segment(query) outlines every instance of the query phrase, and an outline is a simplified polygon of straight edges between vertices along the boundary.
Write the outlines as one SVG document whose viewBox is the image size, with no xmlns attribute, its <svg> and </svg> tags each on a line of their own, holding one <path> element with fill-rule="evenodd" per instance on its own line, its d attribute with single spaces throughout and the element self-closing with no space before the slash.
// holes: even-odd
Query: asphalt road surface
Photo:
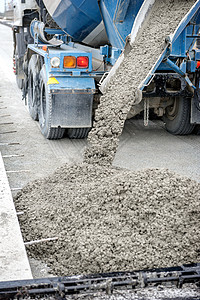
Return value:
<svg viewBox="0 0 200 300">
<path fill-rule="evenodd" d="M 28 182 L 51 173 L 58 167 L 65 163 L 81 162 L 84 149 L 87 144 L 87 140 L 70 140 L 66 137 L 61 140 L 53 141 L 46 140 L 40 132 L 38 123 L 32 120 L 24 103 L 21 99 L 21 92 L 17 87 L 12 68 L 12 54 L 13 50 L 12 37 L 12 31 L 10 27 L 0 24 L 0 35 L 1 39 L 0 50 L 0 150 L 2 154 L 9 179 L 10 186 L 14 193 Z M 114 161 L 114 165 L 134 170 L 150 168 L 167 168 L 177 173 L 194 179 L 200 181 L 200 138 L 198 135 L 182 136 L 174 136 L 166 132 L 162 121 L 150 121 L 148 127 L 144 127 L 143 120 L 132 120 L 127 121 L 122 135 L 120 139 L 120 144 Z"/>
</svg>

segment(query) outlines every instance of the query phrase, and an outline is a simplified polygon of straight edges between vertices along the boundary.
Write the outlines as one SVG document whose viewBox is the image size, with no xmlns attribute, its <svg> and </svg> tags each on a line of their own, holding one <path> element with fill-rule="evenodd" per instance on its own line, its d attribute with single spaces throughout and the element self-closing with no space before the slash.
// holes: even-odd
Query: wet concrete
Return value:
<svg viewBox="0 0 200 300">
<path fill-rule="evenodd" d="M 162 1 L 156 0 L 150 11 L 148 16 L 143 25 L 140 29 L 129 53 L 125 56 L 124 60 L 111 80 L 104 95 L 100 98 L 100 104 L 95 114 L 94 127 L 88 135 L 89 145 L 84 154 L 85 162 L 92 163 L 97 163 L 103 165 L 112 164 L 119 142 L 119 136 L 121 135 L 124 125 L 124 123 L 131 108 L 136 102 L 137 91 L 140 84 L 146 77 L 164 49 L 165 45 L 165 38 L 170 35 L 173 34 L 179 23 L 195 2 L 195 0 L 185 0 L 187 1 L 178 0 Z"/>
<path fill-rule="evenodd" d="M 5 158 L 5 162 L 7 170 L 26 170 L 29 172 L 19 173 L 9 173 L 11 187 L 21 187 L 31 180 L 45 176 L 49 174 L 54 170 L 65 162 L 70 163 L 82 161 L 82 156 L 86 141 L 70 141 L 66 138 L 61 141 L 47 141 L 41 135 L 37 123 L 31 120 L 26 109 L 20 99 L 20 92 L 16 87 L 14 75 L 12 75 L 12 57 L 11 50 L 12 46 L 10 29 L 0 26 L 1 34 L 6 42 L 1 45 L 0 53 L 1 55 L 0 91 L 1 97 L 1 112 L 5 115 L 9 114 L 9 117 L 3 117 L 5 123 L 13 122 L 13 124 L 1 125 L 1 147 L 3 154 L 16 154 L 24 156 L 9 158 Z M 122 135 L 120 139 L 119 147 L 114 162 L 115 166 L 125 167 L 134 170 L 138 170 L 154 166 L 168 168 L 181 174 L 186 175 L 200 181 L 199 158 L 199 136 L 181 137 L 183 138 L 172 136 L 164 131 L 161 123 L 150 122 L 150 126 L 145 129 L 140 120 L 131 120 L 127 121 Z M 20 143 L 16 145 L 8 145 L 5 143 L 14 143 L 12 142 Z M 11 130 L 16 132 L 7 133 Z"/>
<path fill-rule="evenodd" d="M 147 170 L 134 172 L 123 169 L 103 167 L 84 163 L 77 165 L 65 165 L 50 176 L 27 185 L 15 199 L 17 209 L 25 212 L 19 216 L 23 236 L 28 241 L 58 236 L 58 240 L 31 245 L 27 249 L 30 256 L 43 261 L 58 275 L 71 275 L 145 269 L 159 267 L 175 266 L 199 261 L 200 237 L 200 183 L 188 179 L 166 170 Z"/>
</svg>

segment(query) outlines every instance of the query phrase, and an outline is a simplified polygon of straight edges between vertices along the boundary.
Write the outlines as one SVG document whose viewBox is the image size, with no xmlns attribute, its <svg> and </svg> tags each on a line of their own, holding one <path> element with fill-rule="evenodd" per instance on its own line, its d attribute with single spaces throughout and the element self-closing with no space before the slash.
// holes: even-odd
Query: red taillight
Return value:
<svg viewBox="0 0 200 300">
<path fill-rule="evenodd" d="M 89 63 L 89 61 L 88 57 L 84 56 L 80 56 L 78 57 L 77 58 L 77 67 L 82 68 L 87 68 Z"/>
<path fill-rule="evenodd" d="M 197 61 L 197 68 L 199 68 L 200 66 L 200 61 Z"/>
</svg>

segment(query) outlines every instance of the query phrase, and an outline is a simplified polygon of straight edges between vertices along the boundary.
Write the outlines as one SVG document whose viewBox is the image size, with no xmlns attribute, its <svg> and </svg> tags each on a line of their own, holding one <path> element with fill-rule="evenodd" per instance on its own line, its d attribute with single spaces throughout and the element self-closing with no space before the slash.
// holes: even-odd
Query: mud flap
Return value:
<svg viewBox="0 0 200 300">
<path fill-rule="evenodd" d="M 194 92 L 194 96 L 191 100 L 191 116 L 190 123 L 193 124 L 200 124 L 200 86 L 200 73 L 198 70 L 195 75 L 195 82 L 196 90 Z"/>
<path fill-rule="evenodd" d="M 93 95 L 88 93 L 89 94 L 53 94 L 52 101 L 52 118 L 51 127 L 57 127 L 59 126 L 63 128 L 81 128 L 92 127 L 92 113 L 93 99 Z"/>
<path fill-rule="evenodd" d="M 194 97 L 193 99 L 192 97 L 191 104 L 191 121 L 190 119 L 191 124 L 200 124 L 200 101 Z"/>
</svg>

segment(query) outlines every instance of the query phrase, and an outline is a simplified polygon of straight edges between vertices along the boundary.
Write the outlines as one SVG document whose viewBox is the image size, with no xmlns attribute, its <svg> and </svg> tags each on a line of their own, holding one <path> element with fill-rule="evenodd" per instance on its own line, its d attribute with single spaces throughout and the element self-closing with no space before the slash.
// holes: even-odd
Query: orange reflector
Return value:
<svg viewBox="0 0 200 300">
<path fill-rule="evenodd" d="M 76 66 L 76 58 L 73 56 L 66 56 L 65 55 L 63 64 L 64 68 L 75 68 Z"/>
<path fill-rule="evenodd" d="M 42 50 L 46 52 L 47 52 L 48 48 L 45 44 L 43 47 L 42 45 Z"/>
<path fill-rule="evenodd" d="M 87 56 L 79 56 L 81 57 L 77 57 L 77 67 L 82 68 L 87 68 L 88 66 L 89 60 Z"/>
<path fill-rule="evenodd" d="M 199 68 L 200 66 L 200 61 L 197 61 L 197 68 Z"/>
</svg>

